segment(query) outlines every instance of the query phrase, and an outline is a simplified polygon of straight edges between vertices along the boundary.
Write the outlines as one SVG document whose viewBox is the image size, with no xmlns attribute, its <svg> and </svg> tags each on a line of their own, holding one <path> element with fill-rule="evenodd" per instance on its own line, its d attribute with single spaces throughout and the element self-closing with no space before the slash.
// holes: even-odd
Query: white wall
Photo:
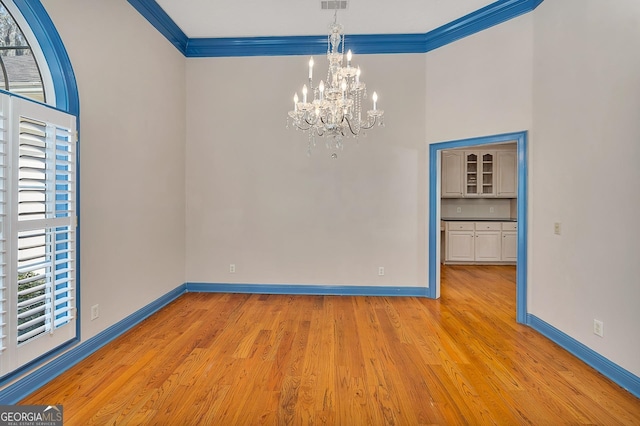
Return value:
<svg viewBox="0 0 640 426">
<path fill-rule="evenodd" d="M 427 242 L 428 163 L 426 142 L 530 129 L 531 117 L 532 17 L 524 16 L 424 55 L 365 55 L 355 58 L 363 70 L 363 80 L 380 94 L 380 107 L 387 111 L 386 127 L 369 132 L 368 138 L 360 141 L 360 146 L 349 146 L 333 161 L 323 145 L 314 150 L 310 159 L 305 156 L 307 138 L 301 133 L 285 129 L 286 113 L 291 107 L 293 94 L 306 81 L 306 57 L 212 58 L 187 60 L 187 280 L 193 282 L 226 283 L 427 286 Z M 378 266 L 385 266 L 385 277 L 377 276 Z M 230 263 L 236 264 L 236 274 L 228 273 Z M 324 66 L 322 57 L 316 57 L 316 64 Z"/>
<path fill-rule="evenodd" d="M 74 68 L 80 94 L 81 158 L 81 276 L 82 339 L 86 340 L 184 282 L 184 206 L 185 60 L 177 50 L 125 1 L 43 0 L 44 5 L 62 38 Z M 90 322 L 90 306 L 100 304 L 100 318 Z"/>
<path fill-rule="evenodd" d="M 637 327 L 640 323 L 640 261 L 640 227 L 636 226 L 640 209 L 640 169 L 638 165 L 640 156 L 640 2 L 633 0 L 602 1 L 598 0 L 546 0 L 535 10 L 533 131 L 530 147 L 530 155 L 529 304 L 530 312 L 586 345 L 636 375 L 640 375 L 640 339 Z M 596 337 L 592 331 L 594 318 L 604 321 L 604 338 Z M 561 222 L 562 236 L 553 235 L 553 222 Z"/>
<path fill-rule="evenodd" d="M 293 106 L 292 98 L 306 80 L 308 57 L 214 58 L 187 60 L 187 279 L 192 282 L 222 283 L 405 286 L 426 286 L 426 153 L 424 126 L 424 55 L 354 55 L 354 62 L 363 68 L 362 80 L 368 85 L 370 96 L 375 88 L 380 97 L 379 108 L 387 110 L 386 127 L 373 129 L 355 145 L 353 138 L 345 141 L 345 150 L 338 153 L 338 159 L 332 159 L 322 140 L 307 158 L 307 135 L 285 127 L 287 113 Z M 316 56 L 316 75 L 326 74 L 325 57 Z M 378 277 L 378 266 L 386 267 L 386 276 Z M 229 263 L 236 264 L 236 274 L 229 274 Z"/>
<path fill-rule="evenodd" d="M 531 128 L 533 16 L 529 13 L 437 49 L 426 54 L 426 130 L 428 143 L 438 142 L 527 130 Z"/>
</svg>

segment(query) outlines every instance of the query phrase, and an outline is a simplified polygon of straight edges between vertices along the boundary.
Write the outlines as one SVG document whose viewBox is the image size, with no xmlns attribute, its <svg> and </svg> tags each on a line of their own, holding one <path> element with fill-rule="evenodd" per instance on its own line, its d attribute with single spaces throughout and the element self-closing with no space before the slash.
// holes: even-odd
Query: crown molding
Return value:
<svg viewBox="0 0 640 426">
<path fill-rule="evenodd" d="M 185 54 L 189 38 L 170 17 L 157 3 L 155 0 L 126 0 L 154 27 L 171 43 L 182 53 Z"/>
<path fill-rule="evenodd" d="M 131 5 L 140 13 L 183 54 L 187 57 L 232 57 L 255 56 L 316 55 L 326 53 L 326 35 L 316 36 L 248 37 L 218 38 L 188 38 L 185 34 L 154 0 L 127 0 Z M 425 53 L 532 11 L 544 0 L 499 0 L 491 4 L 442 26 L 426 33 L 406 34 L 361 34 L 347 35 L 345 43 L 355 52 L 359 54 Z"/>
</svg>

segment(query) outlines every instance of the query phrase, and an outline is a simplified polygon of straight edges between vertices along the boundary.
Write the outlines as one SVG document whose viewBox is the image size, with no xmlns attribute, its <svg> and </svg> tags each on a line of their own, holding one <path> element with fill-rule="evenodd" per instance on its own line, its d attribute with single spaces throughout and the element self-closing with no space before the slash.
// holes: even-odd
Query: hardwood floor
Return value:
<svg viewBox="0 0 640 426">
<path fill-rule="evenodd" d="M 65 425 L 255 425 L 259 424 L 400 425 L 441 424 L 557 425 L 561 424 L 640 425 L 640 401 L 533 330 L 515 322 L 515 268 L 507 266 L 445 266 L 442 271 L 442 296 L 439 301 L 406 297 L 297 296 L 188 293 L 25 399 L 22 404 L 64 404 Z"/>
</svg>

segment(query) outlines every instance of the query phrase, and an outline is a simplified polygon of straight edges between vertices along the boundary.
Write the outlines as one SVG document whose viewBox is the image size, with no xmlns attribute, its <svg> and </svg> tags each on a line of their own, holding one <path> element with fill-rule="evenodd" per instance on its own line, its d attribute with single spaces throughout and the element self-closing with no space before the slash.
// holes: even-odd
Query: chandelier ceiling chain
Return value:
<svg viewBox="0 0 640 426">
<path fill-rule="evenodd" d="M 353 55 L 350 49 L 346 55 L 346 67 L 344 50 L 345 38 L 342 25 L 337 22 L 337 9 L 334 11 L 334 21 L 329 27 L 327 54 L 329 64 L 326 80 L 321 80 L 316 88 L 313 83 L 314 58 L 310 57 L 309 64 L 308 84 L 302 86 L 302 100 L 295 93 L 293 111 L 288 111 L 287 128 L 292 124 L 295 129 L 308 133 L 308 154 L 311 155 L 311 147 L 316 145 L 316 137 L 325 137 L 329 149 L 343 149 L 343 138 L 353 137 L 357 139 L 361 132 L 366 135 L 364 131 L 376 125 L 384 126 L 383 116 L 385 111 L 377 109 L 378 96 L 375 91 L 372 96 L 373 109 L 366 112 L 366 119 L 362 119 L 362 99 L 367 97 L 366 85 L 360 80 L 361 69 L 352 65 Z M 336 158 L 337 154 L 333 153 L 331 157 Z"/>
</svg>

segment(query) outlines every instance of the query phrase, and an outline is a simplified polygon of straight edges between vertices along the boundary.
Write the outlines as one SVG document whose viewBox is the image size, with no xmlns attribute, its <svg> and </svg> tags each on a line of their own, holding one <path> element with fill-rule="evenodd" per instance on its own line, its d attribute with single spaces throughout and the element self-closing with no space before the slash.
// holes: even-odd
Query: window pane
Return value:
<svg viewBox="0 0 640 426">
<path fill-rule="evenodd" d="M 41 75 L 31 49 L 20 29 L 4 5 L 0 1 L 0 88 L 41 102 L 45 102 L 44 90 Z"/>
</svg>

